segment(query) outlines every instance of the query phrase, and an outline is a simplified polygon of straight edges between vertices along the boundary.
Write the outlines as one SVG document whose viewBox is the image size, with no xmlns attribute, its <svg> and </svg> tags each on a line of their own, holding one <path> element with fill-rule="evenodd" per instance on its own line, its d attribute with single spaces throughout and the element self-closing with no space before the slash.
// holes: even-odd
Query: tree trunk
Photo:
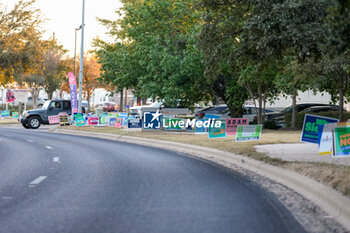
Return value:
<svg viewBox="0 0 350 233">
<path fill-rule="evenodd" d="M 126 89 L 125 92 L 125 108 L 128 104 L 128 89 Z"/>
<path fill-rule="evenodd" d="M 123 89 L 120 93 L 120 100 L 119 111 L 122 112 L 123 112 L 123 101 L 124 103 L 123 98 L 123 94 L 124 96 Z"/>
<path fill-rule="evenodd" d="M 258 83 L 258 100 L 259 106 L 258 115 L 258 119 L 257 117 L 258 124 L 263 124 L 262 119 L 262 113 L 263 97 L 262 88 L 260 83 Z"/>
<path fill-rule="evenodd" d="M 52 100 L 53 96 L 53 92 L 49 91 L 51 92 L 46 93 L 48 94 L 48 99 L 51 100 Z"/>
<path fill-rule="evenodd" d="M 22 111 L 22 105 L 24 104 L 19 102 L 18 105 L 18 114 L 21 115 Z"/>
<path fill-rule="evenodd" d="M 141 106 L 141 98 L 139 97 L 137 97 L 137 106 Z"/>
<path fill-rule="evenodd" d="M 33 109 L 36 109 L 38 105 L 38 99 L 40 91 L 40 89 L 38 88 L 33 88 L 31 89 L 33 104 Z"/>
<path fill-rule="evenodd" d="M 86 111 L 89 112 L 90 110 L 90 90 L 88 90 L 87 93 L 87 101 L 88 103 Z"/>
<path fill-rule="evenodd" d="M 296 128 L 296 108 L 297 90 L 298 89 L 294 88 L 292 96 L 292 119 L 291 128 L 294 129 Z"/>
<path fill-rule="evenodd" d="M 266 101 L 267 103 L 266 98 L 264 98 L 263 103 L 263 110 L 264 108 L 263 115 L 263 122 L 265 122 L 266 116 Z"/>
<path fill-rule="evenodd" d="M 339 121 L 342 121 L 340 122 L 344 121 L 344 92 L 343 88 L 340 88 L 339 91 L 339 109 L 340 107 L 339 116 Z"/>
</svg>

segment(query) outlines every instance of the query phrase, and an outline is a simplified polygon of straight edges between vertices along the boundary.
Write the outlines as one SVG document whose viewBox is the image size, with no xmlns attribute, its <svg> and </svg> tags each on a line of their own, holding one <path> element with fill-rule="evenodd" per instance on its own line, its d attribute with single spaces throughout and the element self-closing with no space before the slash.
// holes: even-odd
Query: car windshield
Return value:
<svg viewBox="0 0 350 233">
<path fill-rule="evenodd" d="M 290 113 L 292 109 L 292 106 L 290 106 L 282 110 L 283 113 Z"/>
<path fill-rule="evenodd" d="M 48 108 L 51 101 L 49 99 L 48 101 L 44 101 L 46 102 L 44 103 L 42 109 L 47 109 Z"/>
</svg>

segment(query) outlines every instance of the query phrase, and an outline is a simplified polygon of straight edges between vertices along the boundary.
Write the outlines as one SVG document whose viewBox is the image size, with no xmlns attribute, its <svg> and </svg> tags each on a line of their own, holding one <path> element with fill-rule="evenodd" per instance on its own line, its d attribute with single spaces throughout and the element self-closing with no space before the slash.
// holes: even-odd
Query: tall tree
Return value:
<svg viewBox="0 0 350 233">
<path fill-rule="evenodd" d="M 196 37 L 200 16 L 193 6 L 193 1 L 177 0 L 173 1 L 167 0 L 147 0 L 126 3 L 123 9 L 124 16 L 119 22 L 101 21 L 110 27 L 110 33 L 119 37 L 124 42 L 118 42 L 114 45 L 103 48 L 98 51 L 98 57 L 102 64 L 102 68 L 105 72 L 101 77 L 107 82 L 112 82 L 117 85 L 120 91 L 124 88 L 130 89 L 131 85 L 136 91 L 136 95 L 143 97 L 151 97 L 161 99 L 170 104 L 176 104 L 180 99 L 183 105 L 190 106 L 208 96 L 207 86 L 203 76 L 203 69 L 202 58 L 200 53 L 196 46 Z"/>
<path fill-rule="evenodd" d="M 2 85 L 15 81 L 21 84 L 21 77 L 32 70 L 33 61 L 39 56 L 40 52 L 38 46 L 42 33 L 40 26 L 42 20 L 40 11 L 34 7 L 35 0 L 19 0 L 11 10 L 8 10 L 4 5 L 0 5 L 0 85 Z"/>
</svg>

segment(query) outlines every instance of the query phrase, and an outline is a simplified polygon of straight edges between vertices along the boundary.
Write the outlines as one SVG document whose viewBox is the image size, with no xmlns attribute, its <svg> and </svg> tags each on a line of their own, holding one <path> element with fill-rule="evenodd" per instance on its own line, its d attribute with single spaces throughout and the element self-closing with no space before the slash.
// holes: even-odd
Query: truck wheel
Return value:
<svg viewBox="0 0 350 233">
<path fill-rule="evenodd" d="M 40 120 L 38 117 L 32 116 L 34 117 L 30 117 L 28 121 L 28 124 L 30 128 L 34 129 L 38 129 L 40 126 L 41 125 Z"/>
<path fill-rule="evenodd" d="M 22 122 L 22 126 L 27 129 L 31 129 L 30 128 L 27 124 L 23 124 Z"/>
</svg>

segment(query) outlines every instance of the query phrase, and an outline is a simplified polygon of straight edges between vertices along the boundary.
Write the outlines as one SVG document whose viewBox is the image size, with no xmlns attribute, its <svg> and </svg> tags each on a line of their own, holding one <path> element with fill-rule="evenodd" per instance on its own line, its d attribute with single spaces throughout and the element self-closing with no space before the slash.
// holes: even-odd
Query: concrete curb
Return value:
<svg viewBox="0 0 350 233">
<path fill-rule="evenodd" d="M 192 156 L 211 161 L 231 169 L 233 165 L 241 167 L 282 184 L 297 192 L 314 203 L 319 206 L 327 213 L 332 216 L 350 232 L 350 199 L 333 189 L 295 172 L 267 164 L 266 163 L 228 152 L 181 143 L 134 137 L 110 134 L 61 129 L 56 129 L 52 131 L 58 133 L 107 139 L 116 141 L 167 149 L 192 155 Z"/>
</svg>

